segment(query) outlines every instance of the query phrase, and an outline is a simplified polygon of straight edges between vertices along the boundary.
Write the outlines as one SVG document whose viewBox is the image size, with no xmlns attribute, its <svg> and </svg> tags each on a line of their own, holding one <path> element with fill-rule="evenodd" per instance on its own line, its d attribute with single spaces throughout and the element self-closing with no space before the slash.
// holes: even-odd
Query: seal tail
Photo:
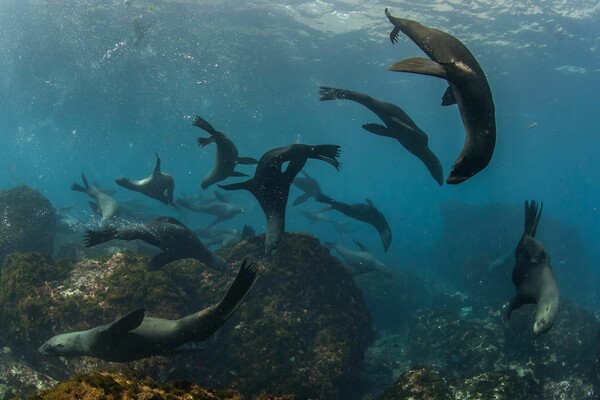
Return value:
<svg viewBox="0 0 600 400">
<path fill-rule="evenodd" d="M 348 99 L 348 91 L 344 89 L 332 88 L 333 87 L 320 86 L 319 89 L 320 101 L 332 100 L 341 99 Z"/>
<path fill-rule="evenodd" d="M 535 237 L 537 229 L 541 215 L 543 207 L 543 202 L 541 202 L 538 209 L 538 204 L 535 200 L 531 200 L 531 202 L 525 201 L 525 210 L 524 231 L 524 235 L 528 235 L 532 237 Z"/>
<path fill-rule="evenodd" d="M 256 282 L 258 269 L 255 262 L 248 262 L 248 260 L 244 260 L 236 278 L 230 286 L 225 295 L 215 307 L 214 315 L 222 320 L 226 320 L 231 317 L 249 293 Z"/>
<path fill-rule="evenodd" d="M 83 240 L 86 247 L 91 247 L 108 241 L 113 239 L 118 232 L 116 228 L 107 228 L 105 229 L 97 230 L 95 231 L 91 230 L 87 230 L 84 236 Z"/>
<path fill-rule="evenodd" d="M 317 146 L 312 146 L 314 150 L 315 155 L 311 158 L 315 158 L 326 162 L 332 165 L 338 170 L 341 168 L 341 163 L 337 159 L 340 155 L 340 145 L 315 145 Z"/>
</svg>

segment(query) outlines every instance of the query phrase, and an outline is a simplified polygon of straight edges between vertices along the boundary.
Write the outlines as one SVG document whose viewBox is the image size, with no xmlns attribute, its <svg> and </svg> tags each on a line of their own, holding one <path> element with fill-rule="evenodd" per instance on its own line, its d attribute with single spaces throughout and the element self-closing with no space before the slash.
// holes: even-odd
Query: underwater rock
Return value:
<svg viewBox="0 0 600 400">
<path fill-rule="evenodd" d="M 53 250 L 56 227 L 55 210 L 49 200 L 36 190 L 24 185 L 10 190 L 0 192 L 0 266 L 8 254 L 16 251 L 25 252 L 39 252 L 49 256 Z"/>
<path fill-rule="evenodd" d="M 148 377 L 142 379 L 120 373 L 98 372 L 78 375 L 64 382 L 59 383 L 50 389 L 41 391 L 35 395 L 31 396 L 29 400 L 80 399 L 93 400 L 116 399 L 192 399 L 239 400 L 244 399 L 239 392 L 232 390 L 209 390 L 187 381 L 178 381 L 162 385 L 157 383 L 153 379 Z"/>
<path fill-rule="evenodd" d="M 17 354 L 12 353 L 6 346 L 0 350 L 0 399 L 20 399 L 24 396 L 30 395 L 40 390 L 48 389 L 58 382 L 51 378 L 35 371 L 21 361 L 14 359 L 19 358 Z"/>
<path fill-rule="evenodd" d="M 293 394 L 299 398 L 356 398 L 365 351 L 373 336 L 369 312 L 349 272 L 312 236 L 300 234 L 285 234 L 277 251 L 264 259 L 264 236 L 251 238 L 221 252 L 230 263 L 230 271 L 225 273 L 208 269 L 198 261 L 189 259 L 174 262 L 157 271 L 147 271 L 148 257 L 119 252 L 106 259 L 52 262 L 38 255 L 17 253 L 7 260 L 0 287 L 0 323 L 8 327 L 4 338 L 9 346 L 23 353 L 35 368 L 60 381 L 74 374 L 95 370 L 124 372 L 132 369 L 160 380 L 186 379 L 210 387 L 231 387 L 252 398 L 265 392 L 280 395 Z M 259 279 L 253 290 L 230 321 L 210 339 L 203 343 L 204 351 L 172 357 L 154 357 L 124 364 L 111 363 L 91 358 L 43 358 L 37 354 L 37 347 L 55 334 L 98 326 L 143 305 L 149 316 L 175 319 L 202 309 L 218 301 L 235 275 L 240 263 L 245 258 L 259 261 Z"/>
<path fill-rule="evenodd" d="M 535 381 L 530 376 L 528 380 L 518 376 L 515 372 L 509 371 L 506 372 L 488 372 L 460 380 L 452 386 L 455 400 L 487 400 L 491 399 L 500 400 L 507 400 L 524 399 L 533 400 L 541 398 L 534 394 L 537 390 Z M 546 397 L 549 399 L 557 399 L 560 397 Z"/>
<path fill-rule="evenodd" d="M 402 374 L 394 384 L 392 388 L 388 389 L 378 400 L 403 400 L 407 399 L 416 400 L 453 400 L 452 395 L 445 381 L 440 377 L 438 373 L 426 367 L 417 367 Z"/>
</svg>

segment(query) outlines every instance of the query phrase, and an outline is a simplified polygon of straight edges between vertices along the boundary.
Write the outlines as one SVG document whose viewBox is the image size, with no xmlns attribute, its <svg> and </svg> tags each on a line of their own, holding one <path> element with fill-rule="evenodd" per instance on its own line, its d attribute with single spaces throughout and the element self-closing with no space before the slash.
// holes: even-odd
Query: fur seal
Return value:
<svg viewBox="0 0 600 400">
<path fill-rule="evenodd" d="M 362 125 L 364 129 L 376 135 L 389 137 L 397 140 L 401 145 L 418 158 L 427 168 L 433 178 L 439 185 L 443 185 L 443 171 L 441 163 L 437 157 L 428 146 L 428 137 L 401 108 L 394 104 L 380 101 L 366 94 L 349 90 L 320 86 L 320 101 L 343 99 L 351 100 L 364 106 L 373 112 L 384 122 L 385 126 L 373 123 L 369 123 Z"/>
<path fill-rule="evenodd" d="M 245 212 L 245 208 L 237 206 L 228 202 L 224 202 L 220 201 L 207 204 L 195 204 L 179 197 L 175 203 L 182 207 L 195 212 L 200 212 L 215 215 L 217 218 L 205 228 L 209 229 L 217 224 L 227 220 L 231 219 L 237 215 Z"/>
<path fill-rule="evenodd" d="M 172 175 L 161 172 L 161 160 L 157 153 L 155 153 L 156 159 L 156 164 L 152 174 L 148 177 L 140 180 L 134 180 L 127 178 L 120 178 L 114 181 L 119 185 L 130 190 L 139 192 L 149 197 L 157 200 L 163 203 L 178 208 L 173 202 L 174 181 Z"/>
<path fill-rule="evenodd" d="M 325 161 L 339 170 L 340 164 L 337 158 L 340 153 L 340 145 L 316 145 L 295 144 L 285 147 L 275 148 L 263 154 L 257 165 L 254 177 L 247 181 L 228 185 L 218 185 L 224 190 L 238 190 L 243 189 L 251 192 L 259 203 L 267 218 L 267 228 L 265 246 L 267 253 L 273 251 L 277 246 L 285 229 L 285 212 L 291 184 L 296 176 L 304 166 L 309 158 Z M 283 165 L 288 162 L 287 167 L 282 171 Z"/>
<path fill-rule="evenodd" d="M 433 76 L 447 80 L 449 86 L 442 98 L 442 106 L 457 104 L 465 129 L 465 142 L 462 150 L 454 163 L 446 182 L 450 184 L 458 184 L 470 178 L 485 168 L 489 163 L 494 152 L 496 137 L 495 108 L 490 88 L 485 75 L 478 62 L 466 46 L 457 39 L 449 34 L 423 25 L 415 21 L 393 17 L 386 7 L 385 14 L 394 27 L 390 35 L 392 43 L 398 42 L 398 32 L 403 32 L 418 46 L 425 52 L 430 59 L 419 57 L 410 58 L 396 63 L 389 67 L 390 71 L 414 73 Z"/>
<path fill-rule="evenodd" d="M 56 335 L 43 344 L 38 351 L 45 356 L 86 356 L 114 362 L 127 362 L 153 356 L 170 356 L 196 350 L 181 347 L 187 342 L 200 342 L 209 338 L 234 314 L 257 280 L 257 268 L 255 263 L 244 261 L 237 275 L 220 302 L 193 314 L 174 320 L 146 317 L 142 307 L 111 323 L 87 330 Z"/>
<path fill-rule="evenodd" d="M 552 326 L 558 310 L 559 302 L 559 290 L 551 264 L 550 259 L 542 243 L 534 239 L 544 203 L 540 203 L 539 211 L 536 201 L 525 201 L 525 215 L 524 232 L 515 250 L 515 264 L 512 274 L 512 279 L 517 291 L 516 297 L 511 298 L 506 306 L 506 316 L 510 319 L 511 312 L 525 304 L 537 304 L 533 328 L 534 335 L 539 335 L 548 331 Z"/>
<path fill-rule="evenodd" d="M 310 198 L 315 196 L 317 193 L 321 193 L 321 189 L 318 181 L 311 177 L 303 170 L 301 172 L 305 177 L 297 177 L 293 180 L 292 184 L 297 187 L 305 193 L 296 198 L 292 204 L 294 206 L 296 206 L 303 203 Z"/>
<path fill-rule="evenodd" d="M 391 268 L 387 266 L 376 258 L 363 244 L 355 240 L 354 241 L 360 250 L 360 251 L 351 250 L 336 243 L 328 242 L 323 242 L 323 245 L 331 249 L 335 249 L 344 259 L 351 269 L 353 276 L 357 276 L 371 272 L 376 272 L 390 279 L 393 277 Z"/>
<path fill-rule="evenodd" d="M 116 215 L 118 211 L 118 206 L 116 201 L 102 190 L 95 186 L 90 186 L 85 175 L 82 172 L 81 176 L 84 187 L 74 182 L 70 188 L 74 191 L 83 192 L 94 199 L 96 202 L 88 202 L 93 210 L 101 215 L 101 220 L 100 224 L 103 225 Z"/>
<path fill-rule="evenodd" d="M 226 265 L 224 260 L 207 249 L 198 238 L 196 234 L 175 218 L 169 217 L 159 217 L 144 224 L 135 223 L 119 227 L 115 227 L 98 230 L 88 230 L 84 236 L 84 243 L 88 248 L 112 240 L 117 239 L 129 241 L 134 240 L 141 240 L 162 250 L 162 252 L 154 255 L 150 261 L 150 269 L 156 270 L 173 261 L 188 258 L 193 258 L 202 262 L 211 268 L 222 270 Z"/>
<path fill-rule="evenodd" d="M 197 142 L 202 148 L 212 143 L 216 143 L 217 147 L 216 162 L 213 168 L 202 180 L 201 187 L 205 189 L 216 183 L 224 180 L 229 177 L 243 177 L 248 175 L 235 171 L 234 170 L 237 164 L 244 164 L 249 165 L 258 163 L 256 159 L 248 157 L 239 157 L 237 148 L 233 142 L 223 132 L 215 130 L 212 125 L 197 115 L 193 121 L 193 125 L 202 129 L 212 136 L 208 138 L 198 138 Z"/>
<path fill-rule="evenodd" d="M 378 210 L 370 199 L 365 199 L 366 204 L 349 204 L 337 201 L 329 197 L 319 193 L 314 199 L 318 202 L 329 204 L 331 206 L 322 211 L 327 211 L 331 209 L 337 210 L 347 216 L 372 225 L 378 232 L 380 236 L 384 250 L 387 251 L 391 243 L 392 237 L 391 229 L 384 215 Z"/>
</svg>

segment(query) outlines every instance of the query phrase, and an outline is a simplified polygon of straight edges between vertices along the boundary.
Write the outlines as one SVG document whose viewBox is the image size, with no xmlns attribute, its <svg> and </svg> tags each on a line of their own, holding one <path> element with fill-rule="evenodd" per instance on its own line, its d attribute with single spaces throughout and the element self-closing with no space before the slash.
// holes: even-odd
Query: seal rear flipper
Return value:
<svg viewBox="0 0 600 400">
<path fill-rule="evenodd" d="M 197 137 L 197 143 L 199 146 L 204 147 L 216 141 L 214 137 L 206 138 L 199 137 L 198 139 Z"/>
<path fill-rule="evenodd" d="M 145 308 L 139 308 L 129 313 L 123 317 L 115 321 L 106 327 L 105 332 L 113 335 L 121 335 L 131 331 L 139 327 L 141 324 L 145 316 Z"/>
<path fill-rule="evenodd" d="M 438 77 L 438 78 L 447 79 L 447 74 L 443 66 L 440 64 L 427 58 L 419 57 L 414 57 L 412 58 L 406 59 L 395 63 L 388 68 L 388 70 L 396 72 L 405 72 Z"/>
<path fill-rule="evenodd" d="M 253 184 L 252 180 L 248 180 L 248 181 L 231 184 L 225 185 L 218 184 L 219 187 L 224 190 L 246 190 L 252 192 L 253 190 Z"/>
<path fill-rule="evenodd" d="M 258 164 L 258 160 L 254 158 L 250 157 L 238 157 L 237 162 L 238 164 L 247 165 L 253 165 Z"/>
<path fill-rule="evenodd" d="M 215 198 L 220 202 L 225 203 L 230 203 L 228 199 L 222 194 L 215 190 L 214 193 Z"/>
<path fill-rule="evenodd" d="M 341 99 L 346 99 L 347 97 L 346 98 L 347 91 L 343 89 L 333 88 L 332 87 L 320 86 L 319 89 L 320 98 L 318 99 L 321 101 Z"/>
<path fill-rule="evenodd" d="M 161 160 L 157 152 L 155 151 L 156 162 L 155 167 L 153 172 L 153 176 L 159 176 L 161 173 Z"/>
<path fill-rule="evenodd" d="M 294 206 L 296 206 L 303 203 L 309 199 L 311 196 L 312 198 L 311 194 L 307 193 L 305 193 L 296 198 L 292 204 Z"/>
<path fill-rule="evenodd" d="M 224 321 L 231 317 L 248 294 L 256 282 L 257 276 L 258 268 L 255 262 L 249 262 L 245 259 L 235 279 L 229 287 L 226 293 L 219 303 L 215 306 L 214 315 Z"/>
<path fill-rule="evenodd" d="M 210 134 L 212 134 L 216 133 L 216 131 L 211 124 L 199 116 L 197 116 L 193 119 L 192 123 L 193 125 L 202 129 Z"/>
<path fill-rule="evenodd" d="M 454 105 L 458 103 L 457 102 L 454 93 L 451 88 L 450 85 L 446 90 L 442 97 L 442 101 L 441 105 L 444 106 Z"/>
<path fill-rule="evenodd" d="M 244 225 L 240 237 L 241 235 L 241 240 L 244 240 L 248 238 L 256 236 L 256 233 L 254 228 L 250 225 Z"/>
<path fill-rule="evenodd" d="M 524 231 L 524 235 L 528 235 L 532 237 L 535 237 L 537 229 L 541 215 L 543 207 L 543 202 L 540 203 L 539 210 L 538 205 L 535 200 L 531 200 L 531 202 L 525 201 L 525 214 Z"/>
<path fill-rule="evenodd" d="M 428 170 L 431 175 L 438 184 L 442 186 L 444 182 L 443 168 L 437 156 L 427 147 L 424 151 L 416 155 L 421 160 Z"/>
<path fill-rule="evenodd" d="M 361 251 L 365 252 L 369 252 L 369 251 L 362 243 L 358 241 L 353 239 L 353 241 Z"/>
<path fill-rule="evenodd" d="M 107 229 L 95 230 L 97 231 L 91 230 L 87 230 L 84 236 L 83 240 L 86 247 L 91 247 L 96 245 L 102 243 L 112 240 L 118 232 L 116 228 L 105 228 Z"/>
<path fill-rule="evenodd" d="M 221 217 L 218 217 L 205 228 L 205 230 L 209 230 L 215 226 L 216 225 L 224 221 L 225 221 L 225 219 Z"/>
<path fill-rule="evenodd" d="M 317 145 L 311 147 L 314 154 L 309 157 L 315 158 L 326 162 L 333 166 L 339 171 L 341 164 L 336 158 L 340 156 L 340 145 Z"/>
</svg>

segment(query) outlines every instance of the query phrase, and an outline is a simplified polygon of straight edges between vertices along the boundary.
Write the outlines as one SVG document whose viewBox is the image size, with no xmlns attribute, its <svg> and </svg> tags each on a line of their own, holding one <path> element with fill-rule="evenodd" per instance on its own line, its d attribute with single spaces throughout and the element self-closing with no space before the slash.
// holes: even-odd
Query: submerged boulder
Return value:
<svg viewBox="0 0 600 400">
<path fill-rule="evenodd" d="M 2 265 L 5 257 L 9 254 L 16 251 L 23 252 L 39 252 L 46 255 L 52 254 L 56 230 L 56 223 L 55 210 L 49 200 L 38 191 L 24 185 L 0 193 L 0 265 Z"/>
<path fill-rule="evenodd" d="M 147 271 L 148 257 L 127 253 L 118 253 L 100 260 L 85 259 L 77 262 L 53 262 L 38 255 L 16 254 L 7 260 L 0 287 L 0 322 L 8 327 L 5 337 L 6 344 L 20 350 L 38 369 L 60 381 L 76 373 L 100 369 L 111 372 L 121 372 L 133 369 L 161 380 L 187 379 L 208 387 L 232 387 L 249 397 L 269 393 L 276 395 L 294 394 L 300 398 L 355 398 L 366 349 L 372 338 L 369 312 L 349 272 L 313 236 L 286 233 L 276 253 L 264 256 L 263 237 L 250 238 L 221 253 L 229 262 L 231 270 L 225 273 L 211 270 L 195 260 L 186 259 L 171 263 L 158 271 Z M 125 364 L 110 363 L 90 358 L 43 358 L 37 355 L 36 348 L 55 334 L 94 327 L 111 321 L 140 306 L 144 306 L 149 316 L 176 319 L 219 302 L 244 258 L 258 261 L 260 277 L 253 290 L 228 323 L 203 345 L 205 351 L 170 357 L 154 357 Z"/>
</svg>

